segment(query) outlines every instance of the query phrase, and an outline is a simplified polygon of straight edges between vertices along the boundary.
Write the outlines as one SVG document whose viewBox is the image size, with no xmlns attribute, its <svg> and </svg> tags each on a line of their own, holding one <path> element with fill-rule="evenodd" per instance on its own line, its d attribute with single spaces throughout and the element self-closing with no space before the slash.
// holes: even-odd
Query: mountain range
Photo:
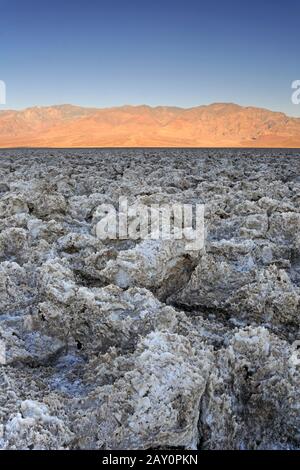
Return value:
<svg viewBox="0 0 300 470">
<path fill-rule="evenodd" d="M 75 106 L 66 104 L 46 107 L 34 107 L 23 110 L 0 110 L 0 147 L 164 147 L 300 147 L 300 118 L 292 118 L 282 113 L 254 107 L 245 107 L 229 103 L 216 103 L 209 105 L 187 108 L 162 106 L 152 107 L 144 105 L 138 106 L 126 106 L 100 109 Z"/>
</svg>

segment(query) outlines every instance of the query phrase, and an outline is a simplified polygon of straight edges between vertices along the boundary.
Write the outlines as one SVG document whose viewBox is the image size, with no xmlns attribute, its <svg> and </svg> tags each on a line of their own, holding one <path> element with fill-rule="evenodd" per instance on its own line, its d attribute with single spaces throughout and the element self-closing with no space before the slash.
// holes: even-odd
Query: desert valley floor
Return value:
<svg viewBox="0 0 300 470">
<path fill-rule="evenodd" d="M 36 149 L 0 150 L 0 449 L 152 449 L 156 448 L 217 449 L 300 449 L 300 150 L 162 149 Z M 202 250 L 189 252 L 181 240 L 100 240 L 94 231 L 100 215 L 96 208 L 104 203 L 118 205 L 119 195 L 143 204 L 205 203 L 206 242 Z"/>
</svg>

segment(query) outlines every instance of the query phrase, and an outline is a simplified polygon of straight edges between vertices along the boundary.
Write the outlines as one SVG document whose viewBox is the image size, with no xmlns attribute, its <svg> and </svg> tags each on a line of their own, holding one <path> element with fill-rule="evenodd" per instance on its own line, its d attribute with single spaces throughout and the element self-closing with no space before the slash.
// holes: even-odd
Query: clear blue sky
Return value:
<svg viewBox="0 0 300 470">
<path fill-rule="evenodd" d="M 291 82 L 300 78 L 300 2 L 287 0 L 220 1 L 172 0 L 150 1 L 122 0 L 59 0 L 46 1 L 26 0 L 0 0 L 0 79 L 7 83 L 7 107 L 11 108 L 68 103 L 100 107 L 128 104 L 173 105 L 187 107 L 214 102 L 234 102 L 244 105 L 260 106 L 283 111 L 291 115 L 300 116 L 300 106 L 291 105 Z"/>
</svg>

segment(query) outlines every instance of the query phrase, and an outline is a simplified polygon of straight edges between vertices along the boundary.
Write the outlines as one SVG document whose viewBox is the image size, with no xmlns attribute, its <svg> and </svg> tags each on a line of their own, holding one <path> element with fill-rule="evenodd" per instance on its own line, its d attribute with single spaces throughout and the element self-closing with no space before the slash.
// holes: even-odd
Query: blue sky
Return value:
<svg viewBox="0 0 300 470">
<path fill-rule="evenodd" d="M 5 80 L 7 87 L 7 108 L 22 108 L 31 106 L 69 103 L 87 106 L 104 107 L 128 104 L 173 105 L 188 107 L 215 102 L 234 102 L 244 105 L 260 106 L 282 111 L 300 117 L 300 107 L 291 103 L 291 82 L 300 78 L 300 1 L 281 1 L 200 1 L 186 0 L 182 1 L 88 0 L 54 0 L 50 1 L 22 0 L 0 0 L 0 80 Z"/>
</svg>

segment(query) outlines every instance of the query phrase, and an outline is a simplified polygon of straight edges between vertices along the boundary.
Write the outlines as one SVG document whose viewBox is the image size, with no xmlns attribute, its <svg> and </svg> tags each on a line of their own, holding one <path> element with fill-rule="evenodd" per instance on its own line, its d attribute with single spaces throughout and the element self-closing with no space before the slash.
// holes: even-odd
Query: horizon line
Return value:
<svg viewBox="0 0 300 470">
<path fill-rule="evenodd" d="M 292 119 L 300 119 L 300 117 L 290 115 L 283 111 L 274 110 L 263 106 L 247 105 L 243 105 L 238 103 L 232 102 L 213 102 L 206 104 L 200 104 L 186 107 L 174 105 L 150 105 L 145 103 L 137 104 L 129 104 L 127 103 L 118 105 L 101 107 L 95 106 L 91 106 L 68 103 L 55 104 L 49 105 L 35 105 L 29 106 L 22 108 L 11 108 L 1 109 L 0 105 L 0 113 L 5 112 L 20 112 L 35 109 L 60 108 L 59 107 L 69 106 L 76 108 L 81 108 L 95 110 L 107 110 L 111 109 L 132 108 L 140 108 L 144 107 L 152 109 L 165 108 L 174 108 L 185 111 L 185 110 L 189 110 L 217 105 L 235 106 L 246 109 L 257 109 L 267 111 L 274 113 L 282 114 Z"/>
</svg>

